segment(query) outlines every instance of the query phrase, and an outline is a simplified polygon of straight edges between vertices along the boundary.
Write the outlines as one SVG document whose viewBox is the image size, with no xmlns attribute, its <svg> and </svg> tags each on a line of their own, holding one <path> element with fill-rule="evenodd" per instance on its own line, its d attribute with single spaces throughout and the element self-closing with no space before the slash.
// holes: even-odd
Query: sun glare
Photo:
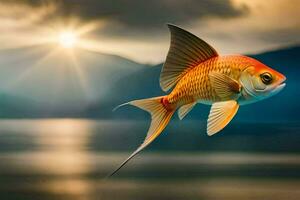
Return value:
<svg viewBox="0 0 300 200">
<path fill-rule="evenodd" d="M 59 38 L 57 39 L 60 41 L 58 41 L 61 46 L 65 48 L 73 48 L 75 45 L 77 41 L 77 38 L 75 33 L 68 31 L 70 32 L 63 32 L 59 34 Z"/>
</svg>

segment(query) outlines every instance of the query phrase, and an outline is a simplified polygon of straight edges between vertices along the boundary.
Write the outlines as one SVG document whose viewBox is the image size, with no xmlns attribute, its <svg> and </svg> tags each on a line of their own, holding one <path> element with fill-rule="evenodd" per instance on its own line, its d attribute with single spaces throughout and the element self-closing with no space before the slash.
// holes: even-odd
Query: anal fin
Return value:
<svg viewBox="0 0 300 200">
<path fill-rule="evenodd" d="M 181 121 L 193 108 L 196 104 L 198 102 L 195 102 L 181 106 L 178 110 L 178 116 Z"/>
</svg>

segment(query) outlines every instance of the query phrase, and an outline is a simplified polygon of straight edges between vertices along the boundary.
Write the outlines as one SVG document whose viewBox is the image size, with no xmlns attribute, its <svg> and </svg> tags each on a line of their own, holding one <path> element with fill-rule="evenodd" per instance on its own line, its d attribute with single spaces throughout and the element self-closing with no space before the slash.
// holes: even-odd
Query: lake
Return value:
<svg viewBox="0 0 300 200">
<path fill-rule="evenodd" d="M 126 200 L 150 199 L 177 200 L 238 200 L 242 199 L 261 200 L 267 200 L 300 199 L 300 123 L 233 123 L 222 132 L 212 137 L 205 136 L 205 122 L 187 120 L 173 122 L 159 138 L 144 151 L 132 160 L 113 177 L 109 179 L 104 178 L 125 159 L 142 142 L 147 130 L 148 122 L 130 120 L 124 121 L 114 120 L 56 119 L 37 120 L 0 120 L 0 199 L 11 200 L 35 200 L 39 199 L 88 200 L 92 199 L 111 200 L 121 199 Z"/>
</svg>

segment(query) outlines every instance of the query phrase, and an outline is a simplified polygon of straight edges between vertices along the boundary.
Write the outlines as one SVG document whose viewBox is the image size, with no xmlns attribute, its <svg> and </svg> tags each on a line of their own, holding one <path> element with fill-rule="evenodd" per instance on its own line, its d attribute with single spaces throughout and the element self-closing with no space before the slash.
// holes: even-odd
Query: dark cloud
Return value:
<svg viewBox="0 0 300 200">
<path fill-rule="evenodd" d="M 260 40 L 272 43 L 276 43 L 279 41 L 284 44 L 288 44 L 292 43 L 300 44 L 300 39 L 299 37 L 300 33 L 300 29 L 298 28 L 290 27 L 292 28 L 283 28 L 279 27 L 277 28 L 271 32 L 270 31 L 266 32 L 262 32 L 258 34 L 257 34 L 258 39 L 260 39 Z"/>
<path fill-rule="evenodd" d="M 44 3 L 53 3 L 57 4 L 60 11 L 60 14 L 65 16 L 72 15 L 78 16 L 78 15 L 84 19 L 109 19 L 117 24 L 128 28 L 139 29 L 154 29 L 163 25 L 168 22 L 177 24 L 184 23 L 188 23 L 206 17 L 233 17 L 241 15 L 247 12 L 247 7 L 242 7 L 236 8 L 230 0 L 143 0 L 67 0 L 55 0 L 51 1 L 33 0 L 13 0 L 9 2 L 23 3 L 26 2 L 34 6 Z"/>
</svg>

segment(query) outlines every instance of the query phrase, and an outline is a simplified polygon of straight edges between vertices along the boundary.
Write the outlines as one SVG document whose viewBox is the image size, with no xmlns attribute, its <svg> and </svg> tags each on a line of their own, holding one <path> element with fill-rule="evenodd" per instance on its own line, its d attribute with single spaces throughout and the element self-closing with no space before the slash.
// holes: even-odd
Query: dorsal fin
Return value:
<svg viewBox="0 0 300 200">
<path fill-rule="evenodd" d="M 160 85 L 163 90 L 167 91 L 176 84 L 179 79 L 188 71 L 192 68 L 205 61 L 213 57 L 218 56 L 218 54 L 215 49 L 205 42 L 196 36 L 174 25 L 168 24 L 169 29 L 171 34 L 171 41 L 169 51 L 165 62 L 162 69 L 160 76 Z"/>
</svg>

